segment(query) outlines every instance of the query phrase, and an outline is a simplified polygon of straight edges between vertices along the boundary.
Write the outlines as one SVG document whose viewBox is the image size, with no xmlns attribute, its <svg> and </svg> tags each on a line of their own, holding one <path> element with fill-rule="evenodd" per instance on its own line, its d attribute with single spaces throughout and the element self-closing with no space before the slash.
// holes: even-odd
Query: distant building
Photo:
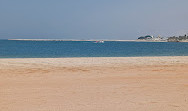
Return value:
<svg viewBox="0 0 188 111">
<path fill-rule="evenodd" d="M 142 36 L 137 39 L 139 41 L 144 41 L 157 42 L 165 42 L 167 40 L 165 39 L 164 38 L 159 36 L 157 37 L 156 37 L 149 35 L 145 35 L 147 36 Z"/>
<path fill-rule="evenodd" d="M 146 40 L 154 38 L 152 37 L 154 36 L 147 35 L 146 36 L 142 36 L 137 39 L 140 40 Z"/>
</svg>

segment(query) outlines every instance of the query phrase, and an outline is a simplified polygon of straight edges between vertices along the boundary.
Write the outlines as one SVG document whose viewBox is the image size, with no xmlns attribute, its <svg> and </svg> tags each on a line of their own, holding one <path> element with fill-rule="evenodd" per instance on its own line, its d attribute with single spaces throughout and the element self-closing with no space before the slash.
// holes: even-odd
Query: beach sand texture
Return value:
<svg viewBox="0 0 188 111">
<path fill-rule="evenodd" d="M 13 59 L 0 59 L 0 111 L 188 111 L 188 57 L 124 57 L 116 58 L 59 58 Z"/>
</svg>

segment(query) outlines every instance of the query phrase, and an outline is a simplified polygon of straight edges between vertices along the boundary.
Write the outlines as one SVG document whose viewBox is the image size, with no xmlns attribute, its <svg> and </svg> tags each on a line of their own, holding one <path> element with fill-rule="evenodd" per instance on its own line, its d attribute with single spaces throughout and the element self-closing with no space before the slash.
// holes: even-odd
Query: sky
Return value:
<svg viewBox="0 0 188 111">
<path fill-rule="evenodd" d="M 146 34 L 157 36 L 159 35 L 165 37 L 176 35 L 176 36 L 181 35 L 188 33 L 188 12 L 187 8 L 188 0 L 0 0 L 0 39 L 119 39 L 132 40 L 136 39 L 140 36 L 148 35 Z"/>
</svg>

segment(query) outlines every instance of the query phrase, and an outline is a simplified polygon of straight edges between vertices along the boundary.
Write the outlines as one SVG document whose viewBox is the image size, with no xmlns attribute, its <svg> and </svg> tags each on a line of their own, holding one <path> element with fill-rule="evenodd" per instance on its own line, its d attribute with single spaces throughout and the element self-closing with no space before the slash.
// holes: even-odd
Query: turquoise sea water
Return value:
<svg viewBox="0 0 188 111">
<path fill-rule="evenodd" d="M 129 57 L 150 56 L 188 56 L 188 43 L 158 42 L 120 42 L 108 41 L 110 42 L 105 41 L 105 43 L 95 43 L 91 41 L 16 41 L 4 40 L 0 40 L 0 58 L 50 58 L 71 57 Z"/>
</svg>

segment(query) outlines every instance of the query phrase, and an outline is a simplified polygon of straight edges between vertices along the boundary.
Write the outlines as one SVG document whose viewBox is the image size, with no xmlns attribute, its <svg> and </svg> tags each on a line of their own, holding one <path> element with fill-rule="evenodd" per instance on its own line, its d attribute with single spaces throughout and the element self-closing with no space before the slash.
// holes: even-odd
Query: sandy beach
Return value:
<svg viewBox="0 0 188 111">
<path fill-rule="evenodd" d="M 188 111 L 188 56 L 182 57 L 175 56 L 177 57 L 137 57 L 91 58 L 57 58 L 13 59 L 0 59 L 0 110 L 3 111 Z"/>
</svg>

